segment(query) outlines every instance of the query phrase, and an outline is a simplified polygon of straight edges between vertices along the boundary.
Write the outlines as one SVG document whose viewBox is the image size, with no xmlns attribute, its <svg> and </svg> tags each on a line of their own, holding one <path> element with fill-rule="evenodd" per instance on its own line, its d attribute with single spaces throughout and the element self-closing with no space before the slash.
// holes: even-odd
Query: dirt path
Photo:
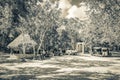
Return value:
<svg viewBox="0 0 120 80">
<path fill-rule="evenodd" d="M 91 80 L 96 79 L 101 80 L 105 79 L 106 80 L 110 79 L 115 80 L 119 80 L 120 76 L 120 57 L 103 57 L 85 56 L 62 56 L 60 57 L 54 57 L 50 59 L 41 61 L 36 60 L 23 63 L 6 63 L 0 64 L 0 78 L 3 79 L 14 79 L 20 78 L 20 80 L 22 80 L 22 78 L 25 78 L 26 80 L 33 79 L 44 79 L 42 80 L 56 79 L 54 80 L 58 79 L 77 80 L 75 79 Z"/>
</svg>

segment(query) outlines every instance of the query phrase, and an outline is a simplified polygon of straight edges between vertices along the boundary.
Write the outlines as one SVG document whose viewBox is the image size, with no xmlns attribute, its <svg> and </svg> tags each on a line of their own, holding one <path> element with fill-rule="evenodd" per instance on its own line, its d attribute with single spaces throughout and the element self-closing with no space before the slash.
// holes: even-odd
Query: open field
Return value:
<svg viewBox="0 0 120 80">
<path fill-rule="evenodd" d="M 120 80 L 120 57 L 98 57 L 87 55 L 81 56 L 66 55 L 62 56 L 56 56 L 52 58 L 44 60 L 29 60 L 26 62 L 21 62 L 13 60 L 12 62 L 10 61 L 1 63 L 0 66 L 0 80 Z"/>
</svg>

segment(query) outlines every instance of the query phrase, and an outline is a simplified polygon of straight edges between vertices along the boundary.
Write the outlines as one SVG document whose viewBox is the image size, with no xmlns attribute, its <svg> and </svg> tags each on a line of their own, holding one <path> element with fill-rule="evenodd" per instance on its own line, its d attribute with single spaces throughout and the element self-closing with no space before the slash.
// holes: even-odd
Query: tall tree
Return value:
<svg viewBox="0 0 120 80">
<path fill-rule="evenodd" d="M 26 5 L 26 8 L 28 12 L 28 14 L 25 19 L 26 21 L 23 22 L 28 25 L 25 26 L 27 27 L 25 27 L 28 32 L 29 33 L 30 33 L 32 37 L 36 40 L 38 44 L 37 52 L 38 54 L 39 50 L 43 47 L 41 46 L 44 45 L 44 42 L 46 34 L 47 32 L 49 35 L 50 30 L 53 30 L 55 26 L 59 27 L 61 24 L 60 20 L 61 22 L 61 20 L 59 16 L 60 14 L 60 12 L 57 5 L 58 5 L 58 3 L 54 4 L 49 1 L 46 1 L 40 2 L 37 0 L 29 0 L 31 1 L 27 1 L 25 5 Z M 51 34 L 49 37 L 52 36 Z M 49 38 L 52 39 L 52 38 L 53 37 Z"/>
<path fill-rule="evenodd" d="M 7 45 L 9 42 L 9 30 L 10 32 L 9 28 L 11 27 L 12 13 L 12 8 L 13 7 L 9 6 L 7 3 L 3 6 L 0 5 L 0 36 L 1 34 L 0 39 L 0 45 L 3 47 L 7 46 Z"/>
<path fill-rule="evenodd" d="M 79 35 L 79 30 L 81 30 L 84 25 L 82 24 L 82 20 L 81 22 L 78 18 L 72 18 L 70 19 L 65 19 L 64 24 L 65 26 L 66 24 L 66 31 L 68 32 L 68 36 L 69 36 L 72 49 L 75 49 L 75 44 L 77 41 L 81 41 L 78 35 Z"/>
<path fill-rule="evenodd" d="M 120 7 L 120 3 L 119 5 L 120 1 L 118 0 L 95 0 L 91 1 L 85 0 L 85 2 L 89 8 L 90 8 L 88 12 L 90 20 L 89 23 L 88 22 L 84 30 L 82 31 L 85 32 L 84 40 L 88 43 L 92 43 L 89 45 L 95 46 L 106 46 L 107 44 L 112 45 L 112 43 L 117 44 L 115 45 L 119 45 L 120 38 L 119 34 L 120 30 L 119 24 L 120 26 L 120 14 L 119 16 L 120 10 L 119 11 Z M 108 43 L 106 44 L 104 45 L 104 43 Z"/>
</svg>

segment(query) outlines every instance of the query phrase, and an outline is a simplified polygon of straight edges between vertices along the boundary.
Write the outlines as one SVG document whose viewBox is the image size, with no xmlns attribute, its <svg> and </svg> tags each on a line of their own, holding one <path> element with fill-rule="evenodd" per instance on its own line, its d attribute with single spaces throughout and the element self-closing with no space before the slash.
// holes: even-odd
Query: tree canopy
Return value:
<svg viewBox="0 0 120 80">
<path fill-rule="evenodd" d="M 74 0 L 71 1 L 72 5 L 81 2 L 85 3 L 89 10 L 86 12 L 90 19 L 82 21 L 78 18 L 72 18 L 68 19 L 63 17 L 60 17 L 62 11 L 58 8 L 59 2 L 60 1 L 52 0 L 52 2 L 49 0 L 4 0 L 0 0 L 0 40 L 0 44 L 2 47 L 6 47 L 8 43 L 9 43 L 13 40 L 21 33 L 28 33 L 38 44 L 37 48 L 38 50 L 42 48 L 46 49 L 50 47 L 55 48 L 64 48 L 62 47 L 67 48 L 69 45 L 69 48 L 74 49 L 75 45 L 73 45 L 77 42 L 81 41 L 85 42 L 87 46 L 93 46 L 120 45 L 120 18 L 120 1 L 118 0 L 75 0 L 79 2 L 72 1 Z M 59 32 L 58 29 L 62 26 L 66 27 L 65 28 Z M 56 1 L 55 3 L 53 2 Z"/>
</svg>

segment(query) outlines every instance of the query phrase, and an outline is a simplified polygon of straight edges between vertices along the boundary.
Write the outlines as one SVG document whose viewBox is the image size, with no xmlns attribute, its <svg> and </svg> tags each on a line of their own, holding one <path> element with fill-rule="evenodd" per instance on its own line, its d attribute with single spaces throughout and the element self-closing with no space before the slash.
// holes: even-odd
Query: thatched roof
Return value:
<svg viewBox="0 0 120 80">
<path fill-rule="evenodd" d="M 23 44 L 28 44 L 32 46 L 34 46 L 38 44 L 33 40 L 32 40 L 28 34 L 20 34 L 17 38 L 12 41 L 7 47 L 10 48 L 16 48 Z"/>
</svg>

